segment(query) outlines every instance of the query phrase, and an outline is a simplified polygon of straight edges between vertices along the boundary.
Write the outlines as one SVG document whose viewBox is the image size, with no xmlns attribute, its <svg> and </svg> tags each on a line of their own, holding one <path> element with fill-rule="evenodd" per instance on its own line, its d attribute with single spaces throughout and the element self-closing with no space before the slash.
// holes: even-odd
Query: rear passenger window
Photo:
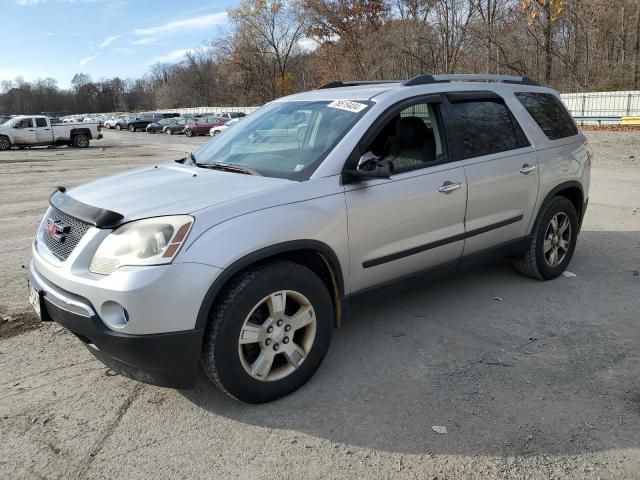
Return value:
<svg viewBox="0 0 640 480">
<path fill-rule="evenodd" d="M 559 99 L 554 94 L 538 93 L 516 93 L 516 97 L 522 104 L 535 121 L 550 140 L 555 140 L 577 135 L 578 131 L 570 115 Z"/>
<path fill-rule="evenodd" d="M 47 123 L 46 119 L 42 118 L 36 118 L 36 127 L 47 127 Z"/>
<path fill-rule="evenodd" d="M 450 104 L 452 123 L 450 130 L 456 138 L 459 157 L 463 159 L 498 153 L 528 146 L 529 144 L 521 128 L 504 103 L 496 100 L 474 100 L 470 101 L 457 102 Z"/>
</svg>

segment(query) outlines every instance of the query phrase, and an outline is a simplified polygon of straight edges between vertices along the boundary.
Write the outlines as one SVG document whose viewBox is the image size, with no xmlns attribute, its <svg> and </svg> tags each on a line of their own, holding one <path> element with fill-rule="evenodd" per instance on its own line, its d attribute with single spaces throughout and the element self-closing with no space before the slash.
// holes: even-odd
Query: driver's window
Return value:
<svg viewBox="0 0 640 480">
<path fill-rule="evenodd" d="M 417 103 L 398 112 L 382 129 L 367 149 L 377 157 L 391 161 L 393 165 L 393 172 L 397 173 L 426 167 L 436 162 L 446 160 L 446 151 L 437 103 Z"/>
<path fill-rule="evenodd" d="M 18 122 L 14 125 L 14 128 L 33 128 L 33 124 L 32 119 L 28 118 L 30 119 L 24 119 Z"/>
</svg>

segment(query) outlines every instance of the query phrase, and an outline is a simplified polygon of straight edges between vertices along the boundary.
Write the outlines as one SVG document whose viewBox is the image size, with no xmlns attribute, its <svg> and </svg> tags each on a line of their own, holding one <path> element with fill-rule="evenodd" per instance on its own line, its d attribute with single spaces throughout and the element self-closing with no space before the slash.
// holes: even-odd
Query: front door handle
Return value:
<svg viewBox="0 0 640 480">
<path fill-rule="evenodd" d="M 534 165 L 530 165 L 525 163 L 519 171 L 523 174 L 526 175 L 531 172 L 536 170 L 538 166 Z"/>
<path fill-rule="evenodd" d="M 451 193 L 456 190 L 461 188 L 462 184 L 460 183 L 456 183 L 449 181 L 445 181 L 442 186 L 441 185 L 438 189 L 439 192 L 447 194 Z"/>
</svg>

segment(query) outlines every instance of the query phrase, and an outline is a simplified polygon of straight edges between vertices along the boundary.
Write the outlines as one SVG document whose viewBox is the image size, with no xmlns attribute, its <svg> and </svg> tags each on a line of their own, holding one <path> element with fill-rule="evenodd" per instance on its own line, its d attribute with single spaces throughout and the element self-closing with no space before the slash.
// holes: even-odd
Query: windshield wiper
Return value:
<svg viewBox="0 0 640 480">
<path fill-rule="evenodd" d="M 197 163 L 192 155 L 192 160 L 197 167 L 203 168 L 207 168 L 220 170 L 251 175 L 262 176 L 260 173 L 255 170 L 241 165 L 235 164 L 231 164 L 219 162 L 209 163 Z"/>
<path fill-rule="evenodd" d="M 188 157 L 183 158 L 175 160 L 176 163 L 185 164 L 188 159 L 190 161 L 192 165 L 198 165 L 195 158 L 194 154 L 191 152 Z"/>
</svg>

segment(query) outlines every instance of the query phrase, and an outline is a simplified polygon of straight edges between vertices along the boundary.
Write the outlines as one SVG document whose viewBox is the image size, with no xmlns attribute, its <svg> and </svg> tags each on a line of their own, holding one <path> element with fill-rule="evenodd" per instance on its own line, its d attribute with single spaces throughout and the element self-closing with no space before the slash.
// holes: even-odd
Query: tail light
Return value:
<svg viewBox="0 0 640 480">
<path fill-rule="evenodd" d="M 100 132 L 101 132 L 102 128 L 102 126 L 103 125 L 99 124 L 97 126 L 97 131 Z"/>
</svg>

